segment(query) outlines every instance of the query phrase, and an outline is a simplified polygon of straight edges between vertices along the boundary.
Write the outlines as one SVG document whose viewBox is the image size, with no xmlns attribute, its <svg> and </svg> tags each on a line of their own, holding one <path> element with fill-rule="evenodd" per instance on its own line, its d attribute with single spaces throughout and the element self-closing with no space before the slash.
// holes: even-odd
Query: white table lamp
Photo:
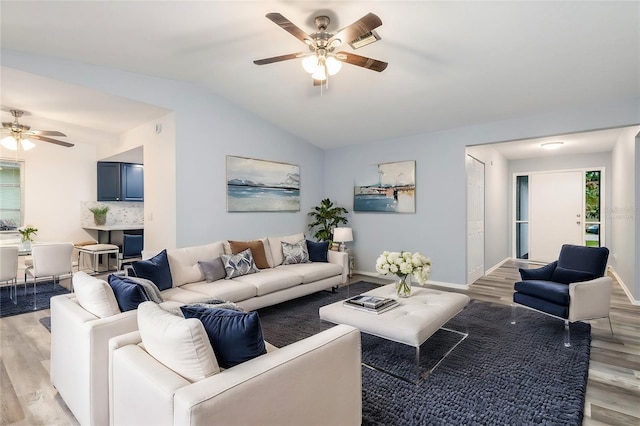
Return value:
<svg viewBox="0 0 640 426">
<path fill-rule="evenodd" d="M 349 242 L 353 241 L 352 229 L 347 227 L 338 227 L 333 229 L 333 242 L 340 242 L 339 251 L 344 252 L 346 248 L 345 242 Z"/>
</svg>

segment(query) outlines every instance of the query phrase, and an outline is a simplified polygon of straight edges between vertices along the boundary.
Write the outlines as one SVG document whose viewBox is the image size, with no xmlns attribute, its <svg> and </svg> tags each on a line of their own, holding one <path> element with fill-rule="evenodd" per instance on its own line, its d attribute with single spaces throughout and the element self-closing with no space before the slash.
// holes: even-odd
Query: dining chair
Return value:
<svg viewBox="0 0 640 426">
<path fill-rule="evenodd" d="M 17 284 L 18 262 L 18 246 L 7 246 L 5 247 L 0 247 L 0 283 L 9 284 L 9 296 L 13 303 L 17 305 Z"/>
<path fill-rule="evenodd" d="M 53 280 L 53 288 L 55 289 L 56 280 L 60 281 L 61 276 L 72 275 L 72 256 L 74 245 L 70 243 L 36 244 L 32 246 L 32 265 L 28 266 L 25 272 L 25 288 L 29 277 L 33 280 L 34 296 L 34 310 L 36 310 L 36 282 L 45 278 Z M 72 290 L 72 285 L 70 282 L 70 290 Z"/>
</svg>

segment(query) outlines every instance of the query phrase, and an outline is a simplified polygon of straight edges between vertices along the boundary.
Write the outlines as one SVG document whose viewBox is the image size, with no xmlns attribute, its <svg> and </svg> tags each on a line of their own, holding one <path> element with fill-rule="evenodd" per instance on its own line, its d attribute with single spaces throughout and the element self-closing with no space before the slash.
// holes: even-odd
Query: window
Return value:
<svg viewBox="0 0 640 426">
<path fill-rule="evenodd" d="M 599 247 L 601 243 L 600 237 L 601 233 L 600 212 L 601 214 L 601 171 L 585 171 L 585 246 Z"/>
<path fill-rule="evenodd" d="M 525 175 L 516 177 L 516 257 L 519 259 L 528 259 L 529 244 L 528 243 L 528 225 L 529 201 L 528 180 L 529 176 Z"/>
<path fill-rule="evenodd" d="M 0 159 L 0 231 L 5 230 L 13 230 L 22 225 L 24 192 L 24 162 L 12 160 Z"/>
</svg>

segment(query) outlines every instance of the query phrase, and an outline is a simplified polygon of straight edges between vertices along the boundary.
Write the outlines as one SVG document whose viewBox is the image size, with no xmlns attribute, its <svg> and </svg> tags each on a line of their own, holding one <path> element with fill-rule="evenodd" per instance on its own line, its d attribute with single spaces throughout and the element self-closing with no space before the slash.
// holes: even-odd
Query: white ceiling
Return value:
<svg viewBox="0 0 640 426">
<path fill-rule="evenodd" d="M 51 56 L 194 83 L 235 103 L 282 128 L 322 148 L 327 148 L 418 134 L 640 96 L 640 3 L 636 1 L 494 1 L 161 1 L 1 1 L 1 48 Z M 8 121 L 8 108 L 20 107 L 37 116 L 116 134 L 167 112 L 161 109 L 45 79 L 5 68 L 2 77 L 2 121 Z M 329 31 L 336 31 L 371 11 L 381 17 L 383 25 L 376 30 L 383 39 L 355 53 L 390 62 L 382 74 L 346 64 L 338 75 L 331 79 L 329 89 L 321 93 L 296 60 L 261 66 L 253 65 L 253 60 L 306 50 L 304 44 L 264 17 L 268 12 L 279 12 L 308 33 L 313 32 L 313 17 L 325 13 L 333 19 Z"/>
</svg>

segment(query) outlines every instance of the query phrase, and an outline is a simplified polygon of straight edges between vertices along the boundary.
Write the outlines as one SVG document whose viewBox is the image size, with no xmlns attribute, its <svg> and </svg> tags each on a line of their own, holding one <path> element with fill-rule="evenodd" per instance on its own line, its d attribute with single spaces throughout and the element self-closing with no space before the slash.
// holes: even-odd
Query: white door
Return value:
<svg viewBox="0 0 640 426">
<path fill-rule="evenodd" d="M 570 171 L 566 172 L 546 173 L 531 174 L 530 179 L 530 253 L 529 260 L 549 262 L 556 260 L 563 244 L 569 244 L 582 245 L 583 234 L 584 188 L 584 173 L 580 171 Z"/>
<path fill-rule="evenodd" d="M 466 160 L 467 190 L 467 282 L 469 285 L 484 275 L 484 194 L 485 190 L 484 185 L 485 173 L 484 164 L 471 156 L 467 155 Z"/>
</svg>

